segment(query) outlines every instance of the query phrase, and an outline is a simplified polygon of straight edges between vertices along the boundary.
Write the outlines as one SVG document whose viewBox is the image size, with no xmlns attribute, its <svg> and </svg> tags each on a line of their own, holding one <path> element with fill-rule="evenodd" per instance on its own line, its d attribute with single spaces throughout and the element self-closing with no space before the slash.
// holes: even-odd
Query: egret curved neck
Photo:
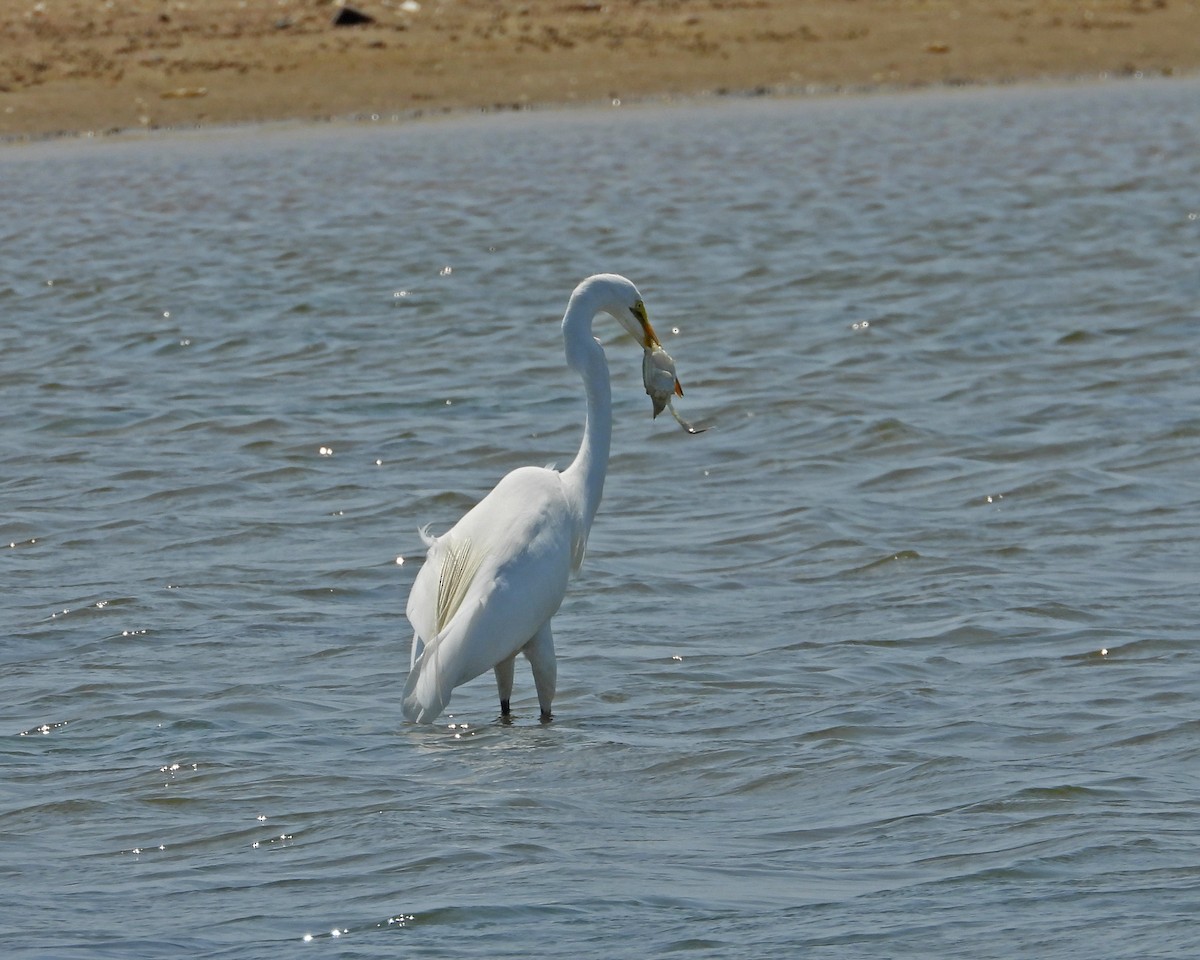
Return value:
<svg viewBox="0 0 1200 960">
<path fill-rule="evenodd" d="M 563 333 L 568 366 L 580 374 L 585 388 L 587 409 L 583 439 L 575 459 L 563 473 L 564 478 L 577 489 L 583 504 L 585 526 L 589 528 L 600 504 L 610 451 L 612 414 L 610 378 L 604 351 L 592 335 L 591 329 L 594 312 L 585 305 L 573 300 L 563 321 Z"/>
</svg>

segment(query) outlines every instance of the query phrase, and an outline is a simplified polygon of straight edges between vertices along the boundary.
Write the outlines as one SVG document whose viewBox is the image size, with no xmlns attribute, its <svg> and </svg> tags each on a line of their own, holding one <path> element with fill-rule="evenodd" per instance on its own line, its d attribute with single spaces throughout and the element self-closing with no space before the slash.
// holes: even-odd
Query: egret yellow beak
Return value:
<svg viewBox="0 0 1200 960">
<path fill-rule="evenodd" d="M 643 302 L 639 300 L 633 306 L 631 310 L 641 329 L 641 335 L 639 339 L 644 349 L 651 349 L 656 346 L 661 346 L 661 342 L 651 325 Z"/>
</svg>

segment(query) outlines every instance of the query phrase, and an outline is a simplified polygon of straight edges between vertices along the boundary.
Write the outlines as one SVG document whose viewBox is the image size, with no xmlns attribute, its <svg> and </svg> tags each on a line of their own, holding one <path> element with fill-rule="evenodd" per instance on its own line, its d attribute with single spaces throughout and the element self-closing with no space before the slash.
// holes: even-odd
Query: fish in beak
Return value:
<svg viewBox="0 0 1200 960">
<path fill-rule="evenodd" d="M 674 418 L 687 433 L 694 434 L 702 433 L 707 428 L 696 428 L 681 417 L 675 409 L 672 402 L 674 398 L 683 396 L 683 389 L 676 375 L 675 362 L 662 345 L 649 320 L 643 303 L 639 300 L 630 308 L 633 324 L 621 317 L 623 323 L 643 348 L 643 382 L 647 394 L 652 401 L 654 419 L 665 409 L 669 409 Z"/>
<path fill-rule="evenodd" d="M 653 346 L 645 346 L 643 357 L 643 381 L 647 395 L 651 398 L 654 418 L 658 416 L 664 408 L 669 409 L 674 418 L 687 433 L 692 434 L 702 433 L 707 428 L 696 428 L 680 416 L 673 404 L 674 398 L 683 396 L 683 389 L 676 375 L 675 362 L 662 345 L 656 342 Z"/>
</svg>

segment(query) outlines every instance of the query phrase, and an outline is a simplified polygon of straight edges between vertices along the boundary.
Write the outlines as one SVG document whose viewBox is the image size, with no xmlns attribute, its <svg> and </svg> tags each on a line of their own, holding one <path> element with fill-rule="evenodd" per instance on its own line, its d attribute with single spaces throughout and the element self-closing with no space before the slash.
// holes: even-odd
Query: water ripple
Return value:
<svg viewBox="0 0 1200 960">
<path fill-rule="evenodd" d="M 290 950 L 438 956 L 891 956 L 1190 957 L 1198 864 L 1193 574 L 1200 490 L 1195 479 L 1200 397 L 1192 357 L 1200 223 L 1188 217 L 1187 185 L 1200 181 L 1194 83 L 1003 91 L 462 118 L 394 127 L 292 129 L 0 150 L 0 195 L 29 222 L 9 240 L 0 341 L 0 481 L 9 641 L 4 650 L 0 876 L 21 898 L 3 918 L 12 955 L 275 957 Z M 555 622 L 561 677 L 554 724 L 540 725 L 528 677 L 519 672 L 514 719 L 502 723 L 487 676 L 456 692 L 453 712 L 430 730 L 405 727 L 395 702 L 409 663 L 403 600 L 421 561 L 420 524 L 443 530 L 514 465 L 570 461 L 584 408 L 562 360 L 557 321 L 572 282 L 600 269 L 637 280 L 685 380 L 685 414 L 713 427 L 696 439 L 648 416 L 635 345 L 617 329 L 596 325 L 612 361 L 615 423 L 610 473 L 585 568 Z"/>
</svg>

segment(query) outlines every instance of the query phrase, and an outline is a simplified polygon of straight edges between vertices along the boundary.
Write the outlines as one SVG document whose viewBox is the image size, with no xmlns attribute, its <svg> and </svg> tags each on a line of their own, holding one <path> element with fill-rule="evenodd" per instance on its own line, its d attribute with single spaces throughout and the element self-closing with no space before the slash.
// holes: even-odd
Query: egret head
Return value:
<svg viewBox="0 0 1200 960">
<path fill-rule="evenodd" d="M 661 342 L 650 323 L 642 297 L 634 284 L 625 278 L 614 274 L 608 274 L 589 279 L 602 285 L 606 296 L 601 308 L 616 319 L 644 349 L 651 349 Z"/>
</svg>

